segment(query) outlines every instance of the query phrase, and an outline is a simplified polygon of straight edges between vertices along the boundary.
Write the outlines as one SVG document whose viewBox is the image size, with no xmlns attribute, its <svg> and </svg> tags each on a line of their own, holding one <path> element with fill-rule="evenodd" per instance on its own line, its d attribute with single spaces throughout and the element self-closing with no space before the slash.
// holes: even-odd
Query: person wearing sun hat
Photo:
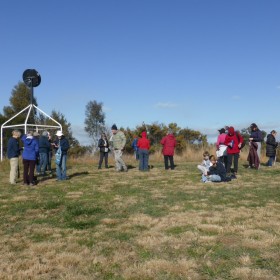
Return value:
<svg viewBox="0 0 280 280">
<path fill-rule="evenodd" d="M 57 181 L 64 180 L 68 179 L 67 174 L 66 161 L 67 163 L 67 153 L 69 149 L 69 142 L 67 138 L 66 138 L 61 130 L 60 130 L 56 132 L 57 139 L 54 143 L 54 146 L 56 150 L 56 155 L 60 149 L 61 153 L 60 160 L 58 161 L 56 161 L 56 169 Z"/>
<path fill-rule="evenodd" d="M 124 171 L 126 172 L 128 170 L 126 165 L 122 158 L 123 151 L 126 143 L 126 138 L 123 132 L 119 130 L 118 129 L 116 125 L 117 124 L 113 124 L 111 128 L 112 134 L 111 139 L 110 137 L 110 142 L 113 149 L 115 161 L 115 168 L 117 172 Z"/>
</svg>

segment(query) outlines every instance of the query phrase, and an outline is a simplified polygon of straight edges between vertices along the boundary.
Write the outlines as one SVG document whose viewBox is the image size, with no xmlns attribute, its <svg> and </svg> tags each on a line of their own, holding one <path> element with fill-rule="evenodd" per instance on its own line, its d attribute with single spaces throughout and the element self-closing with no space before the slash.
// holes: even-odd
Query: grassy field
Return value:
<svg viewBox="0 0 280 280">
<path fill-rule="evenodd" d="M 238 179 L 227 183 L 201 183 L 196 162 L 187 162 L 175 157 L 176 171 L 164 171 L 162 162 L 155 158 L 151 159 L 152 168 L 150 172 L 139 172 L 133 159 L 127 158 L 130 167 L 128 173 L 116 173 L 111 159 L 111 168 L 98 170 L 96 160 L 72 160 L 69 164 L 68 174 L 71 180 L 57 182 L 52 178 L 45 178 L 34 187 L 8 185 L 9 167 L 7 160 L 0 164 L 0 205 L 1 217 L 0 240 L 0 279 L 146 279 L 239 279 L 266 280 L 280 279 L 280 166 L 269 168 L 263 166 L 259 171 L 247 169 L 240 163 Z"/>
</svg>

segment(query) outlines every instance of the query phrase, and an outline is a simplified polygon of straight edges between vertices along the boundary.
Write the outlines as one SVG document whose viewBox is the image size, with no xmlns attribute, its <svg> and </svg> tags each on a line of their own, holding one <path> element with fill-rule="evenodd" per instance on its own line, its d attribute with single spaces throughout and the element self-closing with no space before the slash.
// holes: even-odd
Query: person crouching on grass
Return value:
<svg viewBox="0 0 280 280">
<path fill-rule="evenodd" d="M 201 172 L 202 174 L 207 175 L 207 171 L 208 173 L 210 166 L 213 164 L 210 161 L 209 157 L 210 155 L 208 151 L 205 151 L 203 154 L 203 159 L 201 163 L 202 164 L 197 165 L 197 167 Z"/>
<path fill-rule="evenodd" d="M 202 174 L 202 177 L 201 181 L 205 183 L 208 182 L 223 182 L 231 180 L 226 178 L 226 170 L 222 162 L 219 160 L 213 155 L 212 154 L 209 158 L 210 161 L 212 165 L 210 167 L 208 173 L 207 171 L 207 175 Z"/>
</svg>

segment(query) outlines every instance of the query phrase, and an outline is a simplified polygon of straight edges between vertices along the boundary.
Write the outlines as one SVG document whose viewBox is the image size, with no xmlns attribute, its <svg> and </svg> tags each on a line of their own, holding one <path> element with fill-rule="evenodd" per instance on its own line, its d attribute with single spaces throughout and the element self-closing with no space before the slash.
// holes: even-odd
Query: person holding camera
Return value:
<svg viewBox="0 0 280 280">
<path fill-rule="evenodd" d="M 98 142 L 98 146 L 100 150 L 100 158 L 99 160 L 98 169 L 101 169 L 102 163 L 103 163 L 103 159 L 105 159 L 105 168 L 109 168 L 108 163 L 108 154 L 110 150 L 109 149 L 109 142 L 105 133 L 103 133 L 102 132 L 101 137 Z"/>
</svg>

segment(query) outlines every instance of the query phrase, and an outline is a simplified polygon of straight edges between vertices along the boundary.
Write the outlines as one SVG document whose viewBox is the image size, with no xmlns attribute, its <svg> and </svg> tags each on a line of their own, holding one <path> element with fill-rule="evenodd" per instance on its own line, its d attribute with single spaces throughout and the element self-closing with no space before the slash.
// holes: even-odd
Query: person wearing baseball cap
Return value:
<svg viewBox="0 0 280 280">
<path fill-rule="evenodd" d="M 123 171 L 127 172 L 128 170 L 126 165 L 123 159 L 122 158 L 123 151 L 126 143 L 126 138 L 123 132 L 117 128 L 116 124 L 113 124 L 111 128 L 112 134 L 111 138 L 110 139 L 111 146 L 113 147 L 114 156 L 115 160 L 115 168 L 117 172 Z"/>
</svg>

